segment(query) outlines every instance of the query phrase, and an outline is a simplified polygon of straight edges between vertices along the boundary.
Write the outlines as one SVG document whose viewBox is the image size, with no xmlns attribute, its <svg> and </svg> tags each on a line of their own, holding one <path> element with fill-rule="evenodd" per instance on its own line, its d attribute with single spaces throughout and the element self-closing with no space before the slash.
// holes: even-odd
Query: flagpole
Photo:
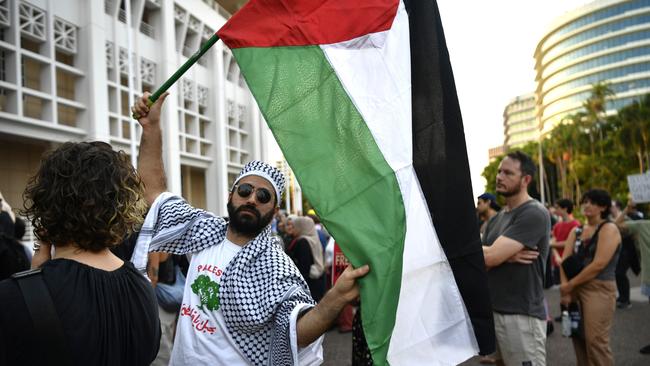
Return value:
<svg viewBox="0 0 650 366">
<path fill-rule="evenodd" d="M 215 33 L 202 45 L 199 50 L 190 57 L 184 64 L 155 91 L 149 98 L 148 106 L 150 106 L 177 81 L 180 77 L 196 63 L 203 55 L 208 50 L 219 40 L 219 36 Z M 140 117 L 134 113 L 132 116 L 134 119 L 138 119 Z"/>
</svg>

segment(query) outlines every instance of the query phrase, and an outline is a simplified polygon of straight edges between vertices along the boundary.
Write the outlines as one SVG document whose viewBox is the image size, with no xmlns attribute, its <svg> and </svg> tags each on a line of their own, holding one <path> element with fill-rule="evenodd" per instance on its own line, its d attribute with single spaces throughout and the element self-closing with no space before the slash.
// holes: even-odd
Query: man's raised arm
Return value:
<svg viewBox="0 0 650 366">
<path fill-rule="evenodd" d="M 138 160 L 138 172 L 145 186 L 145 197 L 148 203 L 152 204 L 157 197 L 166 190 L 166 179 L 162 157 L 162 132 L 160 124 L 160 120 L 161 108 L 168 93 L 164 93 L 151 107 L 146 106 L 150 95 L 150 92 L 145 92 L 143 96 L 137 100 L 135 104 L 131 109 L 134 114 L 141 116 L 138 121 L 142 127 L 142 132 Z"/>
</svg>

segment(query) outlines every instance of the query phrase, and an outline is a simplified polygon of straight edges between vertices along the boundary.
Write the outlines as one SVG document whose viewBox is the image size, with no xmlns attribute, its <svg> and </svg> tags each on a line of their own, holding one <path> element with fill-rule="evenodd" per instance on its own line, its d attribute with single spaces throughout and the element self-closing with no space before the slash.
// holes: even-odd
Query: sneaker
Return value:
<svg viewBox="0 0 650 366">
<path fill-rule="evenodd" d="M 632 307 L 632 306 L 631 302 L 627 301 L 629 302 L 617 302 L 617 305 L 616 305 L 618 309 L 628 309 Z"/>
</svg>

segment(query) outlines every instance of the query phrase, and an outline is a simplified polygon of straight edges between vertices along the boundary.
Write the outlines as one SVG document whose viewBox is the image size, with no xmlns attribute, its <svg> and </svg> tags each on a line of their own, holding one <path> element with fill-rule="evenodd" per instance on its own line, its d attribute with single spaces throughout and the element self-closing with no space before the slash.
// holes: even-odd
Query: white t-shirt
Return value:
<svg viewBox="0 0 650 366">
<path fill-rule="evenodd" d="M 240 352 L 227 329 L 220 307 L 219 288 L 222 276 L 228 264 L 242 248 L 226 239 L 221 244 L 212 246 L 193 255 L 190 262 L 184 292 L 170 364 L 174 366 L 207 364 L 214 365 L 251 365 Z M 292 352 L 299 365 L 319 365 L 322 361 L 322 337 L 305 348 L 298 349 L 295 323 L 301 310 L 310 305 L 302 304 L 292 311 L 290 332 Z"/>
<path fill-rule="evenodd" d="M 248 365 L 246 358 L 240 353 L 226 327 L 220 307 L 219 288 L 223 273 L 228 264 L 242 248 L 226 239 L 219 245 L 215 245 L 193 255 L 187 274 L 187 280 L 177 326 L 177 332 L 172 353 L 170 365 L 197 365 L 201 362 L 214 365 Z"/>
</svg>

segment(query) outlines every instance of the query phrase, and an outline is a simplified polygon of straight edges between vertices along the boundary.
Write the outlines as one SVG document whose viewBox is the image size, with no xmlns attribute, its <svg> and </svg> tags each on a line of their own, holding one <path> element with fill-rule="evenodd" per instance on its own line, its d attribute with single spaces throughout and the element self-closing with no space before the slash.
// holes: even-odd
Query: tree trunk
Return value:
<svg viewBox="0 0 650 366">
<path fill-rule="evenodd" d="M 595 161 L 595 155 L 594 140 L 593 133 L 590 129 L 589 133 L 590 143 L 591 157 L 592 161 Z M 595 167 L 592 166 L 591 171 L 592 169 L 592 176 L 595 176 L 596 172 L 595 171 Z"/>
<path fill-rule="evenodd" d="M 571 162 L 569 167 L 570 171 L 570 175 L 571 174 L 573 178 L 574 184 L 575 197 L 571 197 L 570 199 L 575 202 L 581 197 L 581 189 L 578 177 L 574 170 L 573 165 Z"/>
<path fill-rule="evenodd" d="M 603 138 L 602 127 L 600 123 L 601 122 L 597 122 L 598 126 L 599 136 L 599 140 L 600 158 L 602 159 L 604 155 L 603 146 Z"/>
<path fill-rule="evenodd" d="M 640 149 L 639 148 L 636 152 L 637 159 L 639 164 L 639 173 L 642 174 L 644 173 L 644 166 L 643 155 Z"/>
<path fill-rule="evenodd" d="M 644 130 L 642 126 L 641 128 L 641 134 L 640 132 L 642 143 L 643 143 L 642 150 L 643 150 L 642 154 L 645 158 L 645 164 L 646 170 L 650 165 L 650 157 L 648 153 L 648 138 L 647 134 Z M 640 172 L 643 173 L 643 172 L 644 171 Z"/>
<path fill-rule="evenodd" d="M 543 167 L 544 175 L 544 180 L 543 185 L 546 189 L 547 194 L 548 192 L 547 198 L 547 202 L 551 202 L 554 201 L 553 197 L 551 197 L 551 191 L 548 176 L 547 172 L 545 167 Z"/>
<path fill-rule="evenodd" d="M 568 187 L 566 173 L 566 165 L 563 160 L 562 157 L 556 158 L 558 170 L 558 175 L 560 176 L 562 195 L 562 197 L 567 197 L 568 195 Z"/>
</svg>

